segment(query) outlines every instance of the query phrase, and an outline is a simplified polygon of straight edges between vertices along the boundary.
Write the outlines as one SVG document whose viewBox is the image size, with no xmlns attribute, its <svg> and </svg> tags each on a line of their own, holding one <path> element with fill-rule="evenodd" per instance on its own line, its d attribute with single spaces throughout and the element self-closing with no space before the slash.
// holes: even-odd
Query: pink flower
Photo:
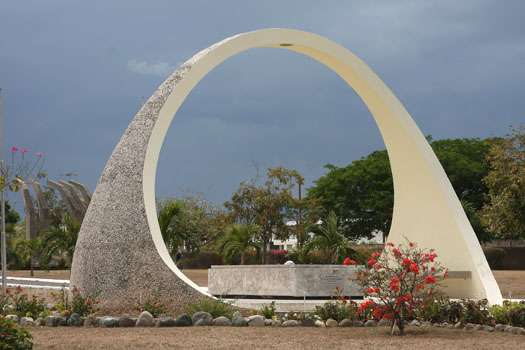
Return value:
<svg viewBox="0 0 525 350">
<path fill-rule="evenodd" d="M 21 148 L 20 151 L 22 155 L 25 155 L 29 150 L 26 148 Z"/>
<path fill-rule="evenodd" d="M 39 158 L 43 157 L 44 155 L 44 153 L 42 152 L 39 152 L 35 153 L 35 156 Z"/>
<path fill-rule="evenodd" d="M 19 149 L 15 146 L 13 146 L 12 145 L 11 150 L 12 153 L 16 153 L 18 150 Z"/>
</svg>

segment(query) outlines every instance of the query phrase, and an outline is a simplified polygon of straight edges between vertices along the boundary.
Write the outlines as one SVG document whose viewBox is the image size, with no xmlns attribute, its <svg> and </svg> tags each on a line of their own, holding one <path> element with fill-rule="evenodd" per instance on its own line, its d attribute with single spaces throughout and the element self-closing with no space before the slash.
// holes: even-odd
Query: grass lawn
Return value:
<svg viewBox="0 0 525 350">
<path fill-rule="evenodd" d="M 525 271 L 493 271 L 496 279 L 501 289 L 504 298 L 512 297 L 513 298 L 525 298 Z M 183 270 L 183 273 L 200 286 L 207 286 L 208 280 L 207 270 Z M 70 274 L 70 270 L 53 270 L 51 271 L 35 271 L 35 277 L 42 278 L 69 279 Z M 9 271 L 7 276 L 20 277 L 29 277 L 29 271 Z"/>
<path fill-rule="evenodd" d="M 34 339 L 35 349 L 62 349 L 66 350 L 79 349 L 244 349 L 367 349 L 422 349 L 426 350 L 465 349 L 524 349 L 525 338 L 519 335 L 433 328 L 426 330 L 409 328 L 405 337 L 389 336 L 387 327 L 367 328 L 334 328 L 330 329 L 312 328 L 271 328 L 196 327 L 184 328 L 138 328 L 118 329 L 57 327 L 59 328 L 39 328 L 31 330 Z"/>
</svg>

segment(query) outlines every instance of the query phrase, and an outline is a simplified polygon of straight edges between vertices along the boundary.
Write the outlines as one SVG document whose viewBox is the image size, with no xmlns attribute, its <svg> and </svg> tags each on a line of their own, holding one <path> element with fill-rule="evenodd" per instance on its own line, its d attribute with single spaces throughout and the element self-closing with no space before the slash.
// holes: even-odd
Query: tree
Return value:
<svg viewBox="0 0 525 350">
<path fill-rule="evenodd" d="M 317 180 L 312 188 L 308 192 L 308 198 L 317 199 L 326 217 L 330 211 L 334 211 L 341 220 L 341 228 L 345 236 L 351 239 L 357 239 L 363 237 L 371 237 L 374 230 L 388 232 L 390 227 L 393 207 L 393 187 L 389 161 L 386 151 L 376 151 L 364 158 L 353 162 L 348 167 L 337 167 L 333 165 L 327 165 L 328 173 Z"/>
<path fill-rule="evenodd" d="M 483 181 L 488 188 L 488 201 L 483 210 L 483 220 L 489 229 L 501 238 L 508 239 L 525 238 L 525 127 L 513 129 L 510 135 L 506 138 L 493 143 L 487 158 L 490 164 L 490 171 Z"/>
<path fill-rule="evenodd" d="M 308 199 L 317 199 L 325 216 L 332 209 L 341 220 L 343 233 L 352 240 L 363 237 L 370 237 L 375 230 L 388 234 L 391 223 L 394 199 L 393 184 L 389 160 L 386 150 L 373 152 L 364 158 L 355 161 L 345 167 L 339 167 L 332 165 L 326 165 L 328 172 L 317 180 L 312 188 L 308 189 Z M 484 204 L 484 195 L 487 190 L 482 180 L 488 173 L 488 163 L 485 158 L 494 139 L 447 139 L 430 142 L 462 203 L 468 203 L 469 207 L 465 209 L 480 239 L 486 239 L 489 235 L 480 225 L 479 212 Z"/>
<path fill-rule="evenodd" d="M 257 233 L 257 240 L 260 241 L 262 253 L 261 259 L 263 264 L 267 262 L 267 252 L 273 236 L 283 239 L 288 237 L 290 232 L 290 227 L 286 225 L 287 218 L 289 220 L 290 211 L 294 203 L 292 190 L 296 184 L 293 180 L 299 179 L 297 172 L 282 168 L 269 168 L 267 174 L 267 179 L 262 185 L 258 185 L 255 180 L 248 182 L 242 182 L 238 190 L 233 194 L 231 199 L 225 203 L 233 222 L 238 223 L 257 225 L 259 229 Z"/>
<path fill-rule="evenodd" d="M 235 256 L 240 256 L 240 264 L 244 266 L 245 260 L 245 254 L 250 250 L 260 250 L 260 244 L 256 241 L 257 231 L 260 229 L 255 225 L 234 224 L 229 226 L 228 227 L 224 235 L 219 242 L 219 250 L 226 259 L 231 261 Z"/>
<path fill-rule="evenodd" d="M 200 250 L 204 246 L 216 240 L 220 233 L 223 232 L 227 224 L 227 220 L 223 212 L 203 199 L 192 197 L 177 199 L 169 199 L 160 203 L 160 208 L 158 216 L 162 236 L 171 255 L 175 256 L 179 250 L 183 250 L 187 252 L 195 252 Z"/>
<path fill-rule="evenodd" d="M 52 259 L 57 256 L 64 256 L 67 260 L 69 265 L 72 261 L 79 232 L 82 224 L 72 217 L 69 213 L 65 213 L 59 222 L 52 224 L 48 230 L 41 232 L 38 239 L 36 239 L 37 242 L 30 245 L 35 248 L 37 255 L 40 255 L 40 262 L 42 266 L 47 266 Z"/>
<path fill-rule="evenodd" d="M 326 219 L 317 231 L 312 239 L 307 245 L 310 249 L 315 247 L 326 253 L 330 258 L 330 262 L 333 264 L 338 264 L 343 257 L 346 256 L 349 246 L 349 241 L 340 231 L 340 226 L 336 214 L 331 210 Z"/>
<path fill-rule="evenodd" d="M 364 296 L 374 298 L 365 301 L 359 305 L 358 314 L 366 318 L 379 320 L 384 319 L 392 319 L 392 335 L 396 325 L 399 329 L 400 335 L 404 335 L 404 328 L 406 321 L 414 317 L 416 311 L 420 310 L 426 300 L 434 299 L 439 291 L 438 282 L 447 277 L 447 270 L 436 260 L 437 254 L 432 250 L 418 249 L 414 243 L 408 242 L 408 246 L 402 245 L 395 246 L 389 242 L 382 253 L 374 252 L 367 263 L 368 268 L 360 271 L 360 279 L 364 289 Z"/>
</svg>

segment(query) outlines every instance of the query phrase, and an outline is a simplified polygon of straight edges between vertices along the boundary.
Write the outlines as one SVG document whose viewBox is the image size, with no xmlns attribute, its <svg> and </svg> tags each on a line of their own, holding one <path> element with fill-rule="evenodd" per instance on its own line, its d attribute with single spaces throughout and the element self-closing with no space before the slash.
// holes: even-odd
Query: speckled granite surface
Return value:
<svg viewBox="0 0 525 350">
<path fill-rule="evenodd" d="M 158 89 L 136 115 L 113 152 L 104 169 L 91 201 L 80 231 L 72 266 L 71 283 L 84 293 L 96 296 L 103 310 L 119 310 L 132 308 L 153 294 L 173 309 L 180 309 L 182 305 L 204 296 L 182 281 L 168 268 L 159 255 L 152 239 L 147 220 L 143 197 L 143 172 L 146 150 L 152 130 L 157 120 L 159 111 L 174 88 L 191 68 L 190 63 L 186 63 L 171 75 Z"/>
</svg>

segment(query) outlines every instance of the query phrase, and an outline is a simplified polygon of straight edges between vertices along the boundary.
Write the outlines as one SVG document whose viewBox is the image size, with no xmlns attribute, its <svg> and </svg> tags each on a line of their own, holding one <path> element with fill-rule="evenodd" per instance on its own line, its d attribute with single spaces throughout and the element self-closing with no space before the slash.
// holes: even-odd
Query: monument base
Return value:
<svg viewBox="0 0 525 350">
<path fill-rule="evenodd" d="M 357 298 L 363 296 L 360 285 L 356 279 L 358 268 L 354 266 L 332 265 L 221 265 L 211 267 L 208 271 L 208 289 L 210 294 L 220 297 L 237 298 L 261 298 L 314 299 L 329 298 L 339 294 L 344 296 Z"/>
</svg>

